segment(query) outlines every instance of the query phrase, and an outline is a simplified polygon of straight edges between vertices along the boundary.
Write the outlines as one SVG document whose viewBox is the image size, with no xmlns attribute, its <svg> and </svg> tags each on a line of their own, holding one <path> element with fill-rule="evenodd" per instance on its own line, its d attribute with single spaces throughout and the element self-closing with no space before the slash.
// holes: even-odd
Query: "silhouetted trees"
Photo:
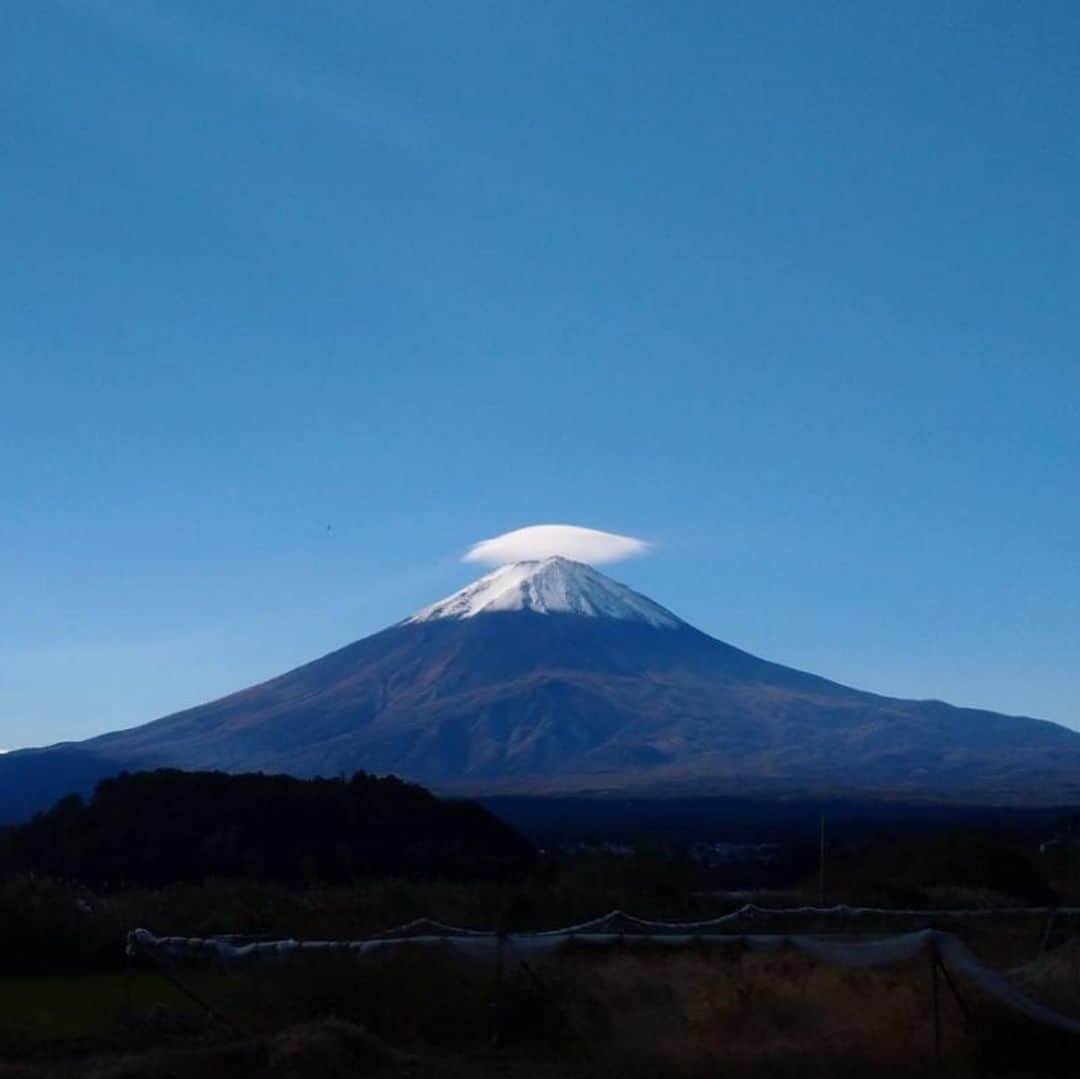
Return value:
<svg viewBox="0 0 1080 1079">
<path fill-rule="evenodd" d="M 109 890 L 218 877 L 240 877 L 293 884 L 344 883 L 372 877 L 393 875 L 460 878 L 505 875 L 531 866 L 535 853 L 527 840 L 476 803 L 439 799 L 424 789 L 392 777 L 378 778 L 359 772 L 350 779 L 300 779 L 284 776 L 162 770 L 118 776 L 101 781 L 88 801 L 74 794 L 0 838 L 0 872 L 35 872 Z"/>
</svg>

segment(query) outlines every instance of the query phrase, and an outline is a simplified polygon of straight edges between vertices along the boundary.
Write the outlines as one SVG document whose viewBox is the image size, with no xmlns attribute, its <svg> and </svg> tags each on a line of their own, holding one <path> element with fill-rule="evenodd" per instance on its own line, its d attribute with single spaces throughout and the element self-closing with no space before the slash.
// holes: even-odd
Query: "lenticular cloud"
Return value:
<svg viewBox="0 0 1080 1079">
<path fill-rule="evenodd" d="M 512 531 L 474 544 L 464 555 L 463 561 L 500 566 L 509 563 L 558 556 L 590 564 L 612 563 L 647 553 L 652 545 L 637 538 L 576 526 L 555 524 L 531 526 Z"/>
</svg>

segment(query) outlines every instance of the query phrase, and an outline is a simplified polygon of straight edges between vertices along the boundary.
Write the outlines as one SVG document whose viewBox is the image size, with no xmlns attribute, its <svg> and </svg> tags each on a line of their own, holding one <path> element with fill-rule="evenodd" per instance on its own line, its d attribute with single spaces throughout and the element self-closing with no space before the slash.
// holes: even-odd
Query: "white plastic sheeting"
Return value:
<svg viewBox="0 0 1080 1079">
<path fill-rule="evenodd" d="M 905 911 L 850 907 L 769 909 L 747 905 L 732 913 L 710 920 L 680 923 L 645 920 L 616 910 L 596 919 L 548 931 L 508 934 L 457 927 L 429 919 L 418 919 L 369 939 L 352 941 L 257 940 L 242 944 L 234 938 L 159 937 L 142 928 L 128 935 L 128 955 L 160 955 L 177 960 L 211 961 L 229 965 L 298 955 L 336 953 L 367 955 L 407 945 L 439 946 L 474 956 L 492 955 L 505 946 L 523 954 L 549 952 L 574 943 L 608 945 L 623 942 L 650 942 L 673 946 L 701 944 L 754 951 L 775 951 L 790 947 L 819 962 L 851 967 L 883 967 L 908 962 L 920 956 L 936 957 L 946 970 L 975 984 L 990 997 L 1036 1021 L 1079 1034 L 1080 1022 L 1035 1002 L 1000 973 L 980 962 L 960 939 L 950 933 L 930 928 L 876 939 L 847 939 L 810 934 L 758 933 L 730 933 L 733 924 L 741 920 L 767 920 L 775 917 L 810 916 L 847 919 L 867 916 L 933 919 L 1012 915 L 1078 914 L 1080 908 L 1022 908 L 957 911 Z"/>
</svg>

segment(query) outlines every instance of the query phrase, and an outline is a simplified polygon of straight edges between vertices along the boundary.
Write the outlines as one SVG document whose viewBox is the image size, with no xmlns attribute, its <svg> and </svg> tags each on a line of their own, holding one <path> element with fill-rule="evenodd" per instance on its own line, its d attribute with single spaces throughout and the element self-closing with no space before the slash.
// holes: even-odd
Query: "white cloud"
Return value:
<svg viewBox="0 0 1080 1079">
<path fill-rule="evenodd" d="M 653 545 L 641 539 L 572 525 L 550 524 L 525 527 L 474 544 L 464 556 L 462 561 L 494 565 L 559 556 L 591 564 L 606 564 L 645 554 Z"/>
</svg>

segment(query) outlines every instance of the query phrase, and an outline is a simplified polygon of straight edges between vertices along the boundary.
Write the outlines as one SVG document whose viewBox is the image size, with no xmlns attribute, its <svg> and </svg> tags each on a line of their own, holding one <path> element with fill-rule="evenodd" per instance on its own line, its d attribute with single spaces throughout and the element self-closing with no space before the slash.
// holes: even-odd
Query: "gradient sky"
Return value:
<svg viewBox="0 0 1080 1079">
<path fill-rule="evenodd" d="M 656 552 L 611 572 L 709 632 L 757 653 L 868 689 L 1037 715 L 1080 727 L 1080 355 L 1080 4 L 1068 2 L 462 2 L 40 0 L 6 4 L 0 14 L 0 229 L 0 747 L 40 744 L 134 724 L 262 679 L 393 622 L 478 575 L 458 560 L 472 542 L 522 525 L 562 521 L 645 537 Z"/>
</svg>

